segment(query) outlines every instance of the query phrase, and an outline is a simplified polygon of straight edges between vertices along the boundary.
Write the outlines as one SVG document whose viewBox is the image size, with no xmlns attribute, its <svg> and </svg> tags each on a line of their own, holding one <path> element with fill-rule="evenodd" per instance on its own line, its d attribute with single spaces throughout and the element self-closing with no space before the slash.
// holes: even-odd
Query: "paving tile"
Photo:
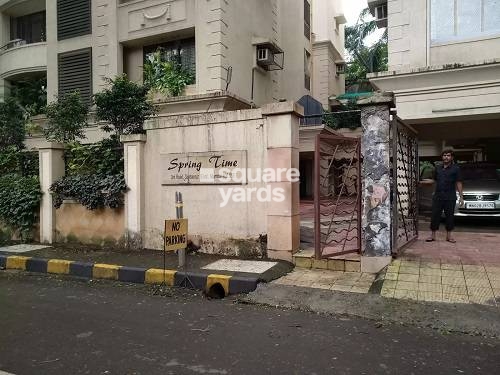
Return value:
<svg viewBox="0 0 500 375">
<path fill-rule="evenodd" d="M 466 285 L 465 280 L 463 277 L 448 277 L 444 276 L 440 279 L 442 279 L 441 283 L 444 285 L 455 285 L 459 286 L 460 285 L 464 286 Z"/>
<path fill-rule="evenodd" d="M 500 288 L 494 288 L 493 291 L 494 295 L 496 298 L 500 298 Z"/>
<path fill-rule="evenodd" d="M 420 266 L 420 261 L 418 260 L 401 260 L 401 267 L 412 267 L 419 268 Z"/>
<path fill-rule="evenodd" d="M 432 276 L 420 275 L 418 280 L 420 284 L 421 283 L 426 283 L 437 284 L 441 284 L 441 276 Z"/>
<path fill-rule="evenodd" d="M 405 267 L 401 266 L 399 270 L 399 274 L 414 274 L 419 275 L 419 268 L 413 267 Z"/>
<path fill-rule="evenodd" d="M 498 266 L 485 266 L 487 272 L 490 273 L 496 273 L 500 274 L 500 267 Z"/>
<path fill-rule="evenodd" d="M 321 289 L 330 289 L 332 286 L 332 284 L 324 283 L 314 283 L 310 285 L 312 288 Z"/>
<path fill-rule="evenodd" d="M 443 292 L 443 302 L 454 303 L 469 303 L 469 299 L 467 295 L 461 295 L 450 293 Z"/>
<path fill-rule="evenodd" d="M 465 286 L 459 285 L 442 285 L 442 289 L 443 293 L 452 294 L 464 295 L 467 296 L 467 289 Z"/>
<path fill-rule="evenodd" d="M 484 266 L 480 265 L 463 265 L 463 270 L 466 272 L 485 272 L 485 270 Z"/>
<path fill-rule="evenodd" d="M 368 273 L 361 273 L 360 280 L 368 280 L 372 281 L 375 280 L 376 274 Z"/>
<path fill-rule="evenodd" d="M 418 300 L 420 301 L 433 302 L 442 302 L 443 300 L 443 296 L 441 292 L 440 292 L 419 291 L 418 292 Z"/>
<path fill-rule="evenodd" d="M 395 266 L 391 265 L 387 267 L 387 272 L 389 273 L 391 272 L 398 273 L 400 268 L 399 266 Z"/>
<path fill-rule="evenodd" d="M 441 284 L 420 283 L 419 283 L 418 286 L 418 291 L 421 292 L 425 292 L 442 293 L 442 288 Z"/>
<path fill-rule="evenodd" d="M 463 273 L 462 271 L 450 270 L 441 270 L 441 273 L 443 277 L 463 277 Z"/>
<path fill-rule="evenodd" d="M 396 286 L 397 282 L 392 280 L 385 280 L 383 283 L 382 288 L 396 288 Z"/>
<path fill-rule="evenodd" d="M 441 277 L 441 271 L 440 269 L 426 268 L 421 268 L 420 271 L 420 275 L 429 276 L 437 276 Z"/>
<path fill-rule="evenodd" d="M 398 266 L 400 266 L 401 262 L 402 261 L 398 259 L 394 259 L 391 263 L 391 265 Z"/>
<path fill-rule="evenodd" d="M 338 279 L 332 284 L 336 285 L 351 286 L 351 287 L 355 285 L 358 281 L 358 280 L 341 279 Z"/>
<path fill-rule="evenodd" d="M 394 298 L 401 299 L 408 299 L 417 300 L 418 298 L 418 294 L 417 290 L 398 290 L 396 289 L 394 294 Z"/>
<path fill-rule="evenodd" d="M 357 286 L 353 286 L 350 292 L 357 293 L 363 293 L 365 294 L 369 292 L 370 287 Z"/>
<path fill-rule="evenodd" d="M 441 269 L 444 270 L 454 270 L 461 271 L 462 269 L 462 265 L 460 264 L 456 264 L 442 263 L 441 265 Z"/>
<path fill-rule="evenodd" d="M 338 285 L 334 284 L 330 289 L 330 290 L 339 291 L 343 291 L 347 292 L 351 290 L 352 288 L 352 286 L 342 285 Z"/>
<path fill-rule="evenodd" d="M 469 296 L 486 297 L 492 298 L 494 297 L 493 290 L 492 288 L 471 287 L 470 287 L 468 287 L 467 290 L 468 290 L 468 294 Z"/>
<path fill-rule="evenodd" d="M 478 296 L 474 295 L 474 296 L 469 295 L 469 302 L 471 303 L 480 304 L 484 305 L 497 306 L 496 302 L 493 297 L 486 296 Z"/>
<path fill-rule="evenodd" d="M 475 271 L 473 272 L 465 271 L 464 273 L 464 277 L 467 279 L 480 279 L 488 277 L 486 272 L 479 272 Z"/>
<path fill-rule="evenodd" d="M 500 280 L 500 273 L 490 273 L 488 272 L 487 274 L 489 279 L 492 280 Z"/>
<path fill-rule="evenodd" d="M 328 269 L 332 270 L 333 271 L 345 271 L 345 264 L 344 260 L 333 259 L 329 259 L 328 262 Z"/>
<path fill-rule="evenodd" d="M 417 291 L 418 289 L 418 284 L 417 282 L 413 282 L 397 281 L 396 288 L 398 290 L 412 290 Z"/>
<path fill-rule="evenodd" d="M 382 287 L 381 292 L 381 296 L 383 297 L 390 298 L 394 298 L 395 290 L 396 289 L 390 288 L 386 288 Z"/>
<path fill-rule="evenodd" d="M 384 279 L 387 280 L 397 280 L 398 278 L 398 273 L 393 272 L 389 272 L 385 274 Z"/>
<path fill-rule="evenodd" d="M 466 283 L 467 287 L 472 287 L 491 288 L 492 286 L 489 281 L 486 277 L 483 279 L 466 279 Z"/>
<path fill-rule="evenodd" d="M 422 262 L 421 264 L 421 268 L 439 269 L 441 269 L 441 264 L 437 262 Z"/>
<path fill-rule="evenodd" d="M 350 261 L 346 260 L 345 263 L 345 271 L 348 272 L 354 272 L 359 273 L 361 270 L 361 262 L 357 261 Z"/>
<path fill-rule="evenodd" d="M 363 280 L 359 280 L 352 286 L 359 287 L 366 287 L 370 288 L 372 286 L 373 282 L 374 281 Z"/>
<path fill-rule="evenodd" d="M 416 282 L 418 282 L 419 279 L 419 275 L 413 274 L 399 274 L 398 279 L 398 281 Z"/>
<path fill-rule="evenodd" d="M 490 286 L 493 288 L 500 288 L 500 280 L 490 280 Z"/>
</svg>

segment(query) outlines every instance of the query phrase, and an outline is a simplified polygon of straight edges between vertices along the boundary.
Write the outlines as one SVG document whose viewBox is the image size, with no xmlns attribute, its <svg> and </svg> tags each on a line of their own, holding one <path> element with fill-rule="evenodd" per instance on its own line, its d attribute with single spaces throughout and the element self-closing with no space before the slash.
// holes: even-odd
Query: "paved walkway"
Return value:
<svg viewBox="0 0 500 375">
<path fill-rule="evenodd" d="M 343 272 L 327 270 L 320 270 L 295 268 L 292 272 L 272 282 L 274 284 L 298 286 L 349 292 L 362 293 L 368 293 L 369 290 L 375 279 L 375 274 L 352 272 Z"/>
<path fill-rule="evenodd" d="M 431 262 L 417 259 L 404 260 L 394 260 L 387 270 L 380 295 L 388 298 L 409 299 L 421 301 L 482 304 L 494 306 L 500 306 L 500 267 L 479 265 L 472 265 L 460 263 L 442 263 L 435 261 Z"/>
</svg>

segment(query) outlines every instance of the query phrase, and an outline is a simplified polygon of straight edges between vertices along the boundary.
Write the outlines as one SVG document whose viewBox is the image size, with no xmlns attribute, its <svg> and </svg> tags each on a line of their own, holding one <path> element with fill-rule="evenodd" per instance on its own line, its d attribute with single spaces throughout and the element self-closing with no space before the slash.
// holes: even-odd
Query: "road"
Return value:
<svg viewBox="0 0 500 375">
<path fill-rule="evenodd" d="M 0 271 L 0 370 L 17 375 L 34 374 L 328 374 L 497 374 L 500 367 L 500 341 L 496 339 L 439 333 L 435 331 L 394 325 L 379 325 L 369 320 L 322 315 L 299 311 L 284 310 L 238 303 L 236 299 L 208 300 L 195 292 L 180 290 L 167 290 L 165 295 L 155 295 L 150 287 L 101 282 L 84 282 L 71 279 Z"/>
</svg>

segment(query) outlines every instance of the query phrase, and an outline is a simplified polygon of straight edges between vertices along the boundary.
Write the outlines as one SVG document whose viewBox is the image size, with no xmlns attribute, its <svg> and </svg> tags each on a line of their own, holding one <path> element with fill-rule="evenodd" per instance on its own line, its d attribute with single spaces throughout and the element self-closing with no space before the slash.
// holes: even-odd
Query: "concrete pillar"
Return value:
<svg viewBox="0 0 500 375">
<path fill-rule="evenodd" d="M 125 180 L 128 188 L 125 199 L 125 230 L 128 246 L 133 248 L 140 249 L 143 245 L 142 238 L 144 231 L 145 222 L 144 207 L 144 151 L 146 139 L 146 135 L 140 134 L 134 134 L 130 135 L 122 135 L 121 140 L 124 145 Z"/>
<path fill-rule="evenodd" d="M 275 179 L 269 183 L 272 189 L 283 189 L 285 199 L 280 202 L 273 199 L 268 203 L 267 214 L 267 245 L 269 258 L 292 261 L 292 255 L 299 250 L 300 238 L 300 220 L 299 203 L 300 195 L 298 177 L 296 182 L 292 182 L 283 172 L 283 176 L 277 175 Z M 267 161 L 266 168 L 270 168 L 277 172 L 279 168 L 286 170 L 293 168 L 299 169 L 299 119 L 303 114 L 303 107 L 293 102 L 272 103 L 263 107 L 262 111 L 265 121 L 267 136 Z"/>
<path fill-rule="evenodd" d="M 376 93 L 371 97 L 359 100 L 358 104 L 361 108 L 362 138 L 361 146 L 362 162 L 362 251 L 361 268 L 362 272 L 377 272 L 390 263 L 392 254 L 391 247 L 392 220 L 391 201 L 391 175 L 390 156 L 391 152 L 390 131 L 390 110 L 393 106 L 393 95 L 388 93 Z"/>
<path fill-rule="evenodd" d="M 48 142 L 39 147 L 39 171 L 41 190 L 43 194 L 40 206 L 40 242 L 45 243 L 53 243 L 55 240 L 56 229 L 55 214 L 55 209 L 53 206 L 53 199 L 49 190 L 51 185 L 57 180 L 64 176 L 65 172 L 64 153 L 64 145 L 57 143 L 52 143 Z"/>
</svg>

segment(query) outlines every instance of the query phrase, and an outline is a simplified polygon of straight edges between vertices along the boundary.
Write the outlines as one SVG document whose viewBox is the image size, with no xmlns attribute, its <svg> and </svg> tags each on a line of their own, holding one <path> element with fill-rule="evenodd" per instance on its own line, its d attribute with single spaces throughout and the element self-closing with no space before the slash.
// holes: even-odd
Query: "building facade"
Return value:
<svg viewBox="0 0 500 375">
<path fill-rule="evenodd" d="M 500 161 L 498 146 L 500 139 L 500 1 L 493 0 L 367 0 L 379 26 L 388 28 L 389 67 L 387 72 L 373 73 L 370 81 L 377 89 L 394 92 L 398 115 L 418 131 L 420 142 L 420 158 L 434 158 L 446 147 L 453 147 L 462 161 Z"/>
<path fill-rule="evenodd" d="M 298 100 L 304 95 L 316 96 L 327 108 L 328 95 L 343 93 L 343 78 L 335 74 L 335 61 L 341 61 L 344 54 L 342 0 L 207 0 L 60 0 L 56 1 L 36 0 L 0 0 L 0 98 L 8 96 L 11 89 L 18 82 L 46 76 L 48 101 L 52 101 L 57 95 L 78 89 L 86 99 L 106 86 L 105 79 L 124 72 L 134 81 L 141 82 L 143 78 L 143 64 L 148 55 L 160 48 L 167 53 L 180 53 L 183 67 L 195 74 L 195 83 L 186 89 L 186 94 L 202 94 L 227 91 L 256 106 L 279 100 Z"/>
</svg>

